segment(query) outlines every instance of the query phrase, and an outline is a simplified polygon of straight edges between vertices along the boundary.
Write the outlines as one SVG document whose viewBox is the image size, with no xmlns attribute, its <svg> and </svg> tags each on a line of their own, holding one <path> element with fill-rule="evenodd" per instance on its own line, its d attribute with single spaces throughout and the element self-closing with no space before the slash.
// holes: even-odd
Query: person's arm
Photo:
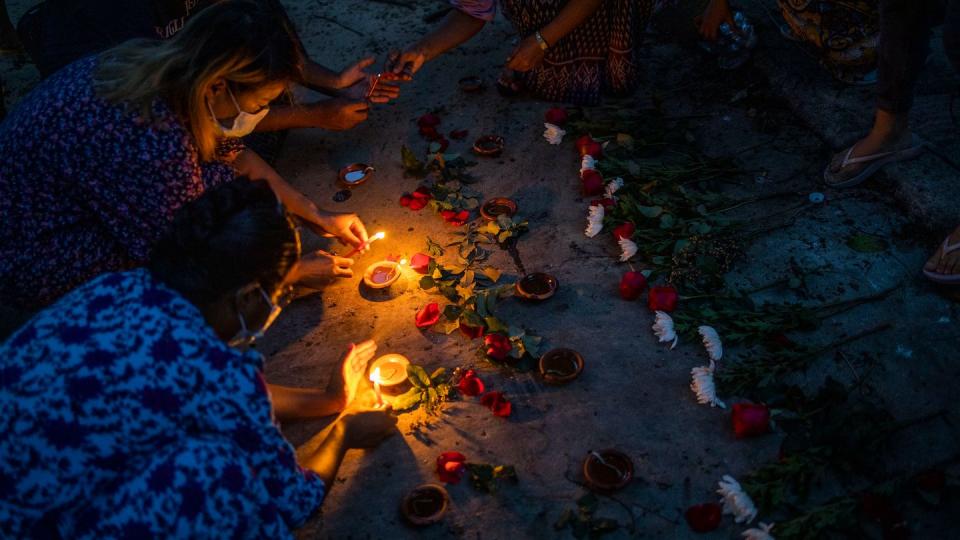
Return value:
<svg viewBox="0 0 960 540">
<path fill-rule="evenodd" d="M 459 10 L 455 9 L 450 11 L 441 24 L 419 41 L 402 52 L 393 52 L 387 69 L 402 79 L 410 79 L 422 66 L 425 62 L 433 59 L 445 52 L 467 41 L 479 32 L 485 24 L 485 20 L 471 16 Z"/>
<path fill-rule="evenodd" d="M 336 131 L 348 130 L 367 119 L 369 111 L 369 105 L 366 101 L 341 98 L 334 98 L 312 103 L 272 106 L 267 114 L 256 127 L 254 131 L 274 131 L 304 128 L 318 128 Z"/>
<path fill-rule="evenodd" d="M 570 0 L 549 23 L 540 29 L 540 33 L 548 47 L 552 47 L 574 30 L 595 13 L 603 0 Z M 528 71 L 541 63 L 544 57 L 545 53 L 534 35 L 525 38 L 520 42 L 511 55 L 506 67 L 518 71 Z"/>
<path fill-rule="evenodd" d="M 347 412 L 333 424 L 305 444 L 302 450 L 298 452 L 298 460 L 301 466 L 314 472 L 322 479 L 328 490 L 333 486 L 336 475 L 347 450 L 355 448 L 373 448 L 396 431 L 397 418 L 391 414 L 391 410 L 388 406 L 381 408 L 356 408 Z M 315 443 L 319 440 L 319 446 Z"/>
<path fill-rule="evenodd" d="M 321 391 L 317 389 L 298 388 L 269 384 L 268 387 L 276 416 L 281 420 L 294 420 L 316 418 L 334 415 L 342 411 L 346 404 L 346 396 L 342 393 Z"/>
</svg>

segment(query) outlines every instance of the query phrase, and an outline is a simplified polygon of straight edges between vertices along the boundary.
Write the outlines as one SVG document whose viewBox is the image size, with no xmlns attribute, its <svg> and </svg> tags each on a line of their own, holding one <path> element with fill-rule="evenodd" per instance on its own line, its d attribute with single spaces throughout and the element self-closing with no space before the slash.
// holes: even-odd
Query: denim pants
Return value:
<svg viewBox="0 0 960 540">
<path fill-rule="evenodd" d="M 880 32 L 878 58 L 878 108 L 891 113 L 903 113 L 909 111 L 913 103 L 914 87 L 930 51 L 930 40 L 933 27 L 944 24 L 944 51 L 955 68 L 960 72 L 960 0 L 880 0 Z"/>
</svg>

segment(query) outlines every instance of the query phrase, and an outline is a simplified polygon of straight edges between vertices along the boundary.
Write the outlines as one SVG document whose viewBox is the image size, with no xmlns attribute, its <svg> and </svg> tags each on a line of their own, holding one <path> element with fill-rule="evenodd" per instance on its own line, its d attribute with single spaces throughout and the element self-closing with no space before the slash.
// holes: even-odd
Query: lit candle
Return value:
<svg viewBox="0 0 960 540">
<path fill-rule="evenodd" d="M 379 407 L 383 406 L 383 402 L 382 398 L 380 380 L 380 369 L 378 366 L 371 374 L 370 379 L 373 383 L 376 396 L 377 400 L 377 406 Z"/>
<path fill-rule="evenodd" d="M 346 257 L 349 257 L 359 252 L 359 251 L 367 249 L 374 241 L 385 238 L 385 234 L 382 230 L 372 236 L 365 242 L 356 248 L 346 255 Z"/>
</svg>

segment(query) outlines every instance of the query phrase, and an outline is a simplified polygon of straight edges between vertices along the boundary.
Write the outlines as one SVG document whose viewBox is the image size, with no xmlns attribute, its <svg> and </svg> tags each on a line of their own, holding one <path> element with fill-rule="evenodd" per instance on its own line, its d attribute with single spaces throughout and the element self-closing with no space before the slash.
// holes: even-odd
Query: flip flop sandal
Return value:
<svg viewBox="0 0 960 540">
<path fill-rule="evenodd" d="M 834 188 L 845 188 L 854 186 L 863 182 L 887 164 L 916 158 L 922 152 L 923 146 L 916 134 L 911 135 L 910 147 L 858 157 L 851 157 L 854 146 L 849 147 L 846 152 L 838 170 L 834 172 L 831 168 L 835 160 L 831 160 L 823 174 L 824 181 L 827 186 Z M 856 176 L 844 179 L 843 172 L 848 166 L 857 164 L 867 164 Z"/>
<path fill-rule="evenodd" d="M 960 284 L 960 273 L 944 274 L 927 269 L 927 264 L 922 271 L 928 279 L 936 283 L 945 284 Z M 934 268 L 948 255 L 956 251 L 960 251 L 960 241 L 950 244 L 948 237 L 938 251 L 931 260 L 936 259 L 933 265 Z M 960 266 L 960 263 L 955 263 L 954 268 Z"/>
</svg>

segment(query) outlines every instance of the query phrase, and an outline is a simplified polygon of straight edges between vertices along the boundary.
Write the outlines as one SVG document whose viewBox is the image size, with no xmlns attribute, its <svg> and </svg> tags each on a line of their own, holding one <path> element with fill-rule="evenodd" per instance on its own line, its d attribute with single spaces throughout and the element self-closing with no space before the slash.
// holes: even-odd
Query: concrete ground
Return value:
<svg viewBox="0 0 960 540">
<path fill-rule="evenodd" d="M 395 103 L 376 107 L 367 123 L 343 134 L 304 129 L 290 134 L 276 167 L 289 181 L 326 208 L 359 213 L 370 231 L 385 231 L 388 237 L 356 262 L 358 270 L 390 254 L 410 255 L 425 248 L 426 236 L 445 244 L 454 230 L 428 210 L 414 214 L 397 204 L 399 197 L 419 184 L 401 175 L 400 145 L 425 152 L 414 121 L 424 112 L 440 110 L 443 130 L 470 129 L 470 137 L 492 132 L 504 136 L 510 148 L 498 159 L 479 160 L 474 188 L 488 196 L 514 197 L 531 228 L 517 245 L 526 270 L 553 272 L 562 284 L 556 297 L 538 306 L 506 301 L 497 314 L 544 337 L 547 347 L 571 347 L 584 353 L 587 365 L 582 377 L 566 387 L 545 387 L 535 374 L 500 371 L 475 357 L 475 345 L 461 336 L 418 332 L 412 321 L 417 308 L 438 298 L 419 290 L 413 274 L 388 298 L 361 294 L 359 278 L 344 280 L 290 306 L 261 345 L 271 382 L 300 386 L 325 385 L 342 351 L 352 342 L 375 338 L 380 353 L 397 352 L 428 368 L 476 366 L 488 387 L 504 391 L 515 405 L 510 419 L 495 418 L 473 398 L 449 403 L 438 418 L 412 413 L 400 417 L 400 433 L 374 451 L 349 453 L 320 515 L 298 532 L 299 538 L 569 538 L 569 531 L 555 532 L 552 524 L 584 491 L 572 482 L 587 451 L 615 446 L 633 457 L 636 480 L 616 496 L 624 505 L 603 498 L 600 513 L 626 524 L 635 516 L 635 534 L 621 528 L 612 538 L 734 538 L 745 528 L 726 518 L 718 532 L 697 536 L 683 522 L 683 511 L 691 504 L 715 500 L 716 483 L 724 473 L 739 477 L 776 458 L 781 434 L 740 441 L 732 438 L 727 412 L 698 405 L 688 387 L 690 368 L 707 363 L 699 343 L 683 343 L 672 352 L 656 344 L 646 306 L 621 300 L 615 288 L 625 267 L 615 261 L 618 250 L 606 233 L 589 240 L 583 234 L 587 204 L 578 196 L 577 159 L 570 140 L 552 147 L 541 138 L 543 114 L 550 104 L 501 98 L 491 86 L 511 47 L 512 28 L 499 18 L 468 44 L 426 66 Z M 806 207 L 793 224 L 754 241 L 729 277 L 743 286 L 758 286 L 788 275 L 791 265 L 807 270 L 805 297 L 774 290 L 770 298 L 811 301 L 851 298 L 897 286 L 888 298 L 829 320 L 817 333 L 792 336 L 799 342 L 820 343 L 887 321 L 894 329 L 843 348 L 842 354 L 821 359 L 801 382 L 812 390 L 828 375 L 853 385 L 903 420 L 946 409 L 946 415 L 898 435 L 886 461 L 892 471 L 915 471 L 958 453 L 960 415 L 952 391 L 960 383 L 958 307 L 923 280 L 918 270 L 951 223 L 943 208 L 930 202 L 956 186 L 956 172 L 929 157 L 886 174 L 898 187 L 892 189 L 881 179 L 855 191 L 825 192 L 827 203 Z M 668 116 L 697 118 L 675 123 L 709 155 L 734 155 L 746 173 L 725 189 L 732 194 L 791 193 L 749 209 L 743 216 L 760 216 L 807 200 L 809 193 L 824 191 L 818 179 L 829 153 L 867 127 L 863 98 L 869 91 L 835 87 L 816 65 L 782 43 L 770 24 L 757 20 L 762 42 L 752 65 L 735 73 L 720 72 L 684 38 L 685 27 L 676 22 L 655 28 L 644 56 L 646 82 L 635 98 L 638 108 L 659 100 Z M 313 58 L 338 69 L 365 53 L 378 55 L 414 40 L 430 27 L 422 18 L 444 4 L 432 1 L 386 2 L 285 0 Z M 521 481 L 493 496 L 478 494 L 465 483 L 449 488 L 454 505 L 442 523 L 420 531 L 404 527 L 396 509 L 405 491 L 423 482 L 436 482 L 435 457 L 447 449 L 463 452 L 470 461 L 515 465 Z M 914 538 L 945 538 L 960 528 L 960 515 L 910 505 L 907 515 Z M 358 160 L 376 166 L 376 176 L 344 203 L 334 203 L 336 168 Z M 4 63 L 9 104 L 31 86 L 30 66 L 16 68 Z M 861 232 L 887 239 L 888 247 L 881 253 L 859 253 L 846 246 L 847 237 Z M 326 424 L 321 421 L 284 425 L 284 433 L 298 446 Z M 489 89 L 480 95 L 462 95 L 455 81 L 469 74 L 483 77 Z M 497 252 L 490 261 L 513 280 L 517 274 L 507 253 Z M 934 136 L 947 150 L 958 141 L 942 122 Z M 923 177 L 929 197 L 910 197 L 911 179 Z M 928 77 L 952 78 L 943 65 L 934 64 Z M 16 17 L 30 2 L 9 2 Z M 467 151 L 467 143 L 453 141 L 451 151 Z"/>
</svg>

